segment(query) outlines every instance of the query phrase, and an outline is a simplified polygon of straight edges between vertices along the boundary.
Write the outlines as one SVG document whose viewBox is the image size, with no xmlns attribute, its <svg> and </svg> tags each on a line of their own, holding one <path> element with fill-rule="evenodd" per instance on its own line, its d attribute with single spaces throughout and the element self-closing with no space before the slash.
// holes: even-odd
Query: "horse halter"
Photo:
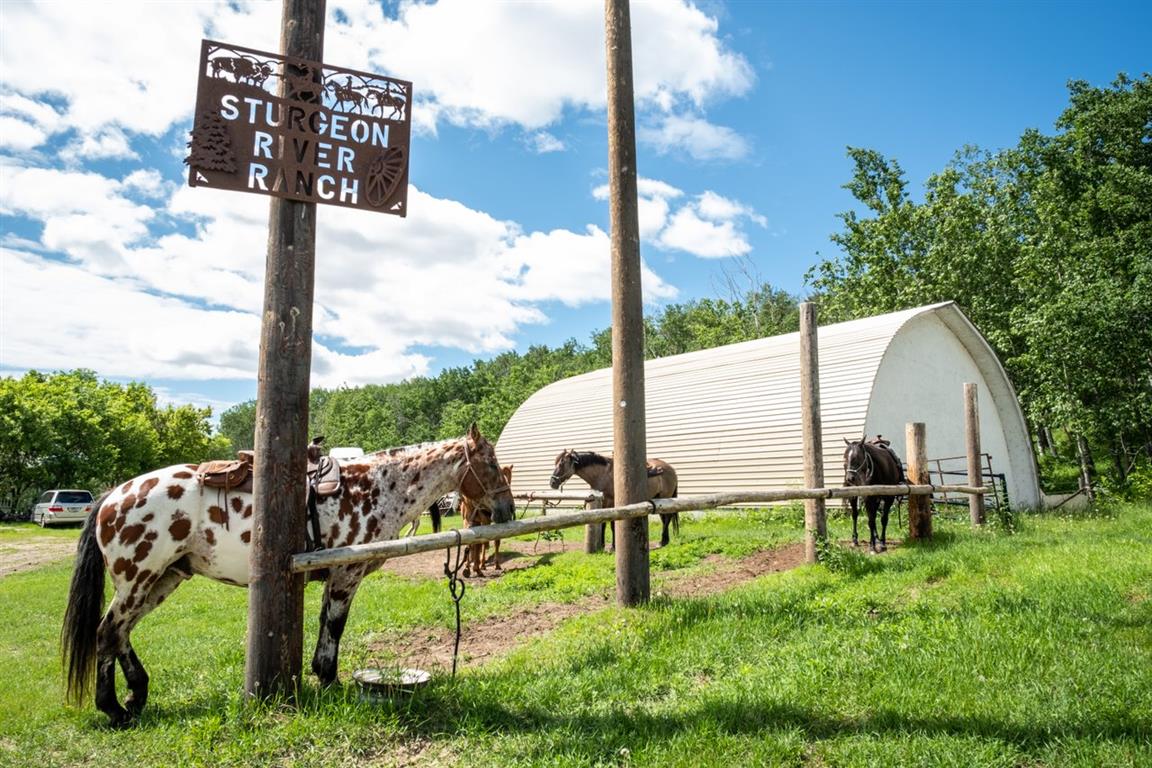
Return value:
<svg viewBox="0 0 1152 768">
<path fill-rule="evenodd" d="M 846 462 L 845 473 L 845 479 L 861 477 L 864 483 L 870 480 L 874 471 L 874 464 L 870 453 L 862 442 L 849 444 L 858 446 L 864 455 L 864 460 L 854 467 Z"/>
<path fill-rule="evenodd" d="M 486 498 L 491 499 L 494 494 L 506 491 L 510 491 L 510 485 L 506 482 L 493 488 L 489 489 L 472 465 L 472 459 L 469 453 L 468 440 L 466 437 L 463 444 L 465 460 L 465 467 L 461 474 L 457 484 L 458 488 L 462 487 L 463 481 L 467 474 L 471 473 L 479 485 Z"/>
<path fill-rule="evenodd" d="M 580 457 L 576 451 L 568 450 L 561 455 L 570 461 L 572 466 L 572 471 L 566 478 L 562 478 L 555 470 L 550 477 L 550 485 L 554 488 L 558 487 L 575 473 L 575 470 L 579 468 Z"/>
</svg>

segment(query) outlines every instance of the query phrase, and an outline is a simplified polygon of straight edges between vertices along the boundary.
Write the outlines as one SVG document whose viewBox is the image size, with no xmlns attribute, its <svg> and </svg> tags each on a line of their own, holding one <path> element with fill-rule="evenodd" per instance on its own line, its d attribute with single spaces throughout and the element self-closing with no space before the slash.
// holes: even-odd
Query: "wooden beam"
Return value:
<svg viewBox="0 0 1152 768">
<path fill-rule="evenodd" d="M 907 469 L 906 473 L 908 481 L 913 484 L 926 484 L 929 480 L 927 460 L 925 423 L 919 422 L 906 424 Z M 913 540 L 930 539 L 932 535 L 931 498 L 919 495 L 913 495 L 908 498 L 909 538 Z"/>
<path fill-rule="evenodd" d="M 605 544 L 605 529 L 602 523 L 585 524 L 584 550 L 586 554 L 595 554 L 603 551 Z M 603 497 L 586 502 L 585 509 L 603 509 Z"/>
<path fill-rule="evenodd" d="M 605 29 L 606 39 L 609 202 L 612 287 L 613 417 L 614 496 L 622 505 L 647 499 L 646 438 L 643 341 L 644 337 L 638 205 L 630 9 L 628 0 L 605 0 Z M 617 603 L 630 607 L 650 600 L 650 575 L 647 520 L 640 517 L 615 527 Z"/>
<path fill-rule="evenodd" d="M 302 679 L 304 580 L 292 570 L 291 555 L 302 548 L 305 540 L 305 472 L 310 380 L 315 253 L 316 204 L 277 198 L 271 200 L 259 361 L 255 438 L 255 456 L 245 687 L 246 695 L 263 699 L 282 697 L 294 702 Z M 323 61 L 325 0 L 282 0 L 281 54 L 289 57 Z"/>
<path fill-rule="evenodd" d="M 817 331 L 816 308 L 810 301 L 799 304 L 800 314 L 800 369 L 802 440 L 805 485 L 810 488 L 823 487 L 824 481 Z M 824 497 L 805 499 L 805 562 L 817 563 L 820 547 L 827 538 L 826 512 Z"/>
<path fill-rule="evenodd" d="M 960 485 L 936 485 L 925 484 L 848 487 L 821 489 L 793 489 L 777 491 L 741 492 L 653 500 L 615 508 L 581 510 L 544 515 L 528 519 L 392 540 L 355 545 L 299 554 L 293 556 L 293 570 L 299 572 L 443 549 L 460 543 L 466 545 L 621 519 L 640 519 L 652 514 L 690 511 L 731 506 L 743 503 L 769 503 L 809 498 L 841 499 L 856 496 L 906 495 L 912 497 L 942 491 L 971 494 L 988 492 L 989 488 Z"/>
<path fill-rule="evenodd" d="M 981 452 L 977 383 L 964 383 L 964 401 L 968 483 L 974 485 L 982 485 Z M 970 517 L 972 525 L 978 527 L 985 523 L 985 502 L 983 494 L 976 494 L 969 498 Z"/>
</svg>

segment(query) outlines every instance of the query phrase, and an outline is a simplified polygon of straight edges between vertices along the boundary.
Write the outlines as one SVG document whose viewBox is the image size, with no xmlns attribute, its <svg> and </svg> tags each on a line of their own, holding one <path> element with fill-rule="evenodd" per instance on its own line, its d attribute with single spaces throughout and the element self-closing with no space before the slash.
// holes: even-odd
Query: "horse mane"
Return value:
<svg viewBox="0 0 1152 768">
<path fill-rule="evenodd" d="M 453 443 L 463 439 L 458 437 L 441 440 L 386 448 L 366 454 L 364 458 L 383 458 L 404 455 L 423 451 Z"/>
<path fill-rule="evenodd" d="M 573 461 L 574 468 L 581 468 L 594 465 L 599 465 L 606 466 L 610 460 L 604 456 L 598 453 L 590 451 L 580 452 L 576 451 L 572 451 Z"/>
</svg>

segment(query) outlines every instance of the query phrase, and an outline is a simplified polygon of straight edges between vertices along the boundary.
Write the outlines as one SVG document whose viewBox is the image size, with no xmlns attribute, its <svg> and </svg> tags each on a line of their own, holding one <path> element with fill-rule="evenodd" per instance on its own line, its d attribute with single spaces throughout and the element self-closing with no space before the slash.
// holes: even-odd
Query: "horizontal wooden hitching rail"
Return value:
<svg viewBox="0 0 1152 768">
<path fill-rule="evenodd" d="M 466 545 L 590 524 L 657 514 L 717 508 L 741 503 L 772 502 L 806 499 L 896 495 L 930 495 L 936 492 L 975 494 L 991 493 L 987 486 L 947 485 L 901 485 L 817 489 L 795 489 L 776 491 L 742 492 L 660 499 L 613 508 L 580 510 L 546 515 L 529 519 L 398 539 L 340 547 L 293 555 L 292 572 L 302 572 L 372 560 L 384 560 L 396 557 L 444 549 L 458 544 Z"/>
</svg>

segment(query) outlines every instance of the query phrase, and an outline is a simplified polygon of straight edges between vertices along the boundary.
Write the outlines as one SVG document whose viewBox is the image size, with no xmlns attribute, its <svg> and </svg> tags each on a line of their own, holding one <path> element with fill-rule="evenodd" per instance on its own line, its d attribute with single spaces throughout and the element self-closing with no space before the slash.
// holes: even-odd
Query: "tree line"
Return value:
<svg viewBox="0 0 1152 768">
<path fill-rule="evenodd" d="M 1152 488 L 1152 220 L 1152 77 L 1120 77 L 1108 88 L 1070 82 L 1070 101 L 1051 136 L 1028 130 L 1015 147 L 992 152 L 967 146 L 926 182 L 922 200 L 915 200 L 898 161 L 865 148 L 848 148 L 855 170 L 846 186 L 860 205 L 841 214 L 842 230 L 830 236 L 841 254 L 818 262 L 806 275 L 811 300 L 819 304 L 821 323 L 837 322 L 953 299 L 991 343 L 1014 383 L 1041 452 L 1071 451 L 1083 484 L 1098 476 L 1097 459 L 1118 486 L 1129 480 L 1134 466 Z M 0 379 L 0 513 L 26 514 L 32 496 L 47 487 L 83 487 L 95 490 L 160 465 L 227 457 L 254 444 L 255 401 L 224 410 L 213 432 L 209 408 L 160 406 L 147 385 L 100 382 L 90 370 Z M 523 400 L 551 382 L 611 365 L 610 329 L 601 329 L 582 342 L 572 339 L 557 347 L 538 346 L 394 384 L 313 390 L 310 399 L 310 433 L 325 436 L 327 446 L 354 445 L 370 450 L 459 436 L 474 420 L 485 434 L 497 436 Z M 670 305 L 645 318 L 645 357 L 654 358 L 797 331 L 799 298 L 765 283 L 747 269 L 739 276 L 726 275 L 725 296 Z"/>
</svg>

